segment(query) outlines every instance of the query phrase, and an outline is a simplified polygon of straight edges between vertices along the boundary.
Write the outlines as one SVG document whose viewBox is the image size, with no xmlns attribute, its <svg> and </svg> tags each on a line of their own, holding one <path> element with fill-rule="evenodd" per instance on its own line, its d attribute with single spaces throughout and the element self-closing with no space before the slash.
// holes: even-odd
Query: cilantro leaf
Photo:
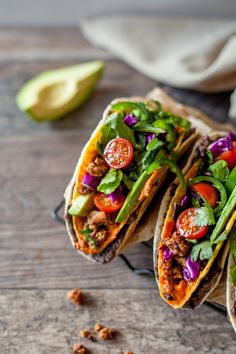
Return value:
<svg viewBox="0 0 236 354">
<path fill-rule="evenodd" d="M 116 133 L 114 129 L 112 129 L 110 123 L 106 124 L 105 123 L 101 129 L 101 137 L 99 141 L 97 143 L 97 149 L 99 154 L 102 155 L 105 147 L 108 143 L 110 141 L 116 137 Z"/>
<path fill-rule="evenodd" d="M 193 225 L 201 227 L 204 227 L 208 225 L 214 225 L 215 223 L 214 217 L 212 209 L 207 202 L 206 204 L 205 202 L 205 206 L 198 208 L 197 207 L 197 212 L 195 217 L 193 221 Z"/>
<path fill-rule="evenodd" d="M 101 181 L 98 187 L 97 188 L 98 191 L 107 194 L 112 193 L 120 184 L 123 177 L 123 174 L 121 170 L 111 169 L 110 169 Z"/>
<path fill-rule="evenodd" d="M 91 234 L 92 230 L 91 231 L 87 225 L 85 228 L 85 229 L 80 231 L 80 235 L 81 234 L 85 237 L 88 242 L 92 244 L 93 248 L 97 248 L 97 246 L 95 240 L 94 240 L 92 236 L 91 238 L 90 232 Z"/>
<path fill-rule="evenodd" d="M 213 155 L 210 150 L 207 150 L 206 154 L 208 161 L 209 165 L 212 165 L 214 163 L 214 159 Z"/>
<path fill-rule="evenodd" d="M 156 150 L 160 148 L 164 145 L 164 142 L 159 140 L 156 138 L 155 138 L 150 142 L 148 143 L 146 147 L 147 151 Z"/>
<path fill-rule="evenodd" d="M 110 125 L 110 128 L 114 130 L 117 136 L 121 138 L 127 139 L 133 146 L 134 147 L 138 149 L 140 148 L 136 142 L 135 140 L 134 131 L 123 122 L 123 114 L 121 113 L 115 113 L 117 112 L 113 113 L 106 118 L 105 125 Z"/>
<path fill-rule="evenodd" d="M 212 172 L 214 178 L 218 179 L 219 181 L 224 182 L 227 178 L 229 175 L 229 169 L 227 164 L 226 161 L 222 160 L 220 160 L 209 166 L 208 170 L 211 172 Z"/>
<path fill-rule="evenodd" d="M 223 241 L 227 239 L 228 235 L 226 231 L 223 231 L 215 240 L 210 243 L 212 244 L 216 244 L 220 241 Z"/>
<path fill-rule="evenodd" d="M 155 155 L 155 151 L 154 150 L 150 150 L 148 151 L 143 154 L 142 153 L 142 157 L 138 163 L 139 167 L 138 170 L 139 172 L 143 171 L 151 164 L 154 159 Z"/>
<path fill-rule="evenodd" d="M 210 259 L 211 256 L 213 252 L 211 244 L 212 243 L 208 240 L 207 240 L 194 245 L 190 253 L 190 257 L 192 261 L 197 261 L 198 257 L 199 258 L 201 259 L 199 260 Z"/>
<path fill-rule="evenodd" d="M 185 131 L 189 131 L 191 126 L 191 122 L 186 119 L 179 116 L 176 116 L 169 112 L 160 111 L 158 114 L 158 119 L 163 119 L 168 123 L 172 124 L 175 128 L 181 127 L 185 129 Z"/>
<path fill-rule="evenodd" d="M 158 134 L 163 133 L 165 133 L 165 130 L 161 128 L 157 127 L 156 127 L 150 123 L 144 122 L 139 122 L 141 123 L 137 123 L 133 128 L 138 131 L 147 132 L 152 132 L 158 135 Z"/>
<path fill-rule="evenodd" d="M 149 113 L 144 103 L 142 102 L 136 102 L 122 101 L 124 102 L 119 102 L 112 105 L 112 110 L 127 113 L 131 113 L 131 111 L 134 115 L 142 120 L 147 120 L 149 117 Z"/>
</svg>

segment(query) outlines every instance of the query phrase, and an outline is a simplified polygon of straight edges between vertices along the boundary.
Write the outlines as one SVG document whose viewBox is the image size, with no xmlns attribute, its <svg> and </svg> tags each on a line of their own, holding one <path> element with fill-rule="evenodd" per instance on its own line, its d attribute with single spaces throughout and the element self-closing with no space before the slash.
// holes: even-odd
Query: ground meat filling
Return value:
<svg viewBox="0 0 236 354">
<path fill-rule="evenodd" d="M 183 237 L 174 232 L 171 238 L 162 241 L 173 253 L 175 257 L 176 254 L 177 256 L 184 257 L 189 253 L 191 246 L 187 243 Z"/>
<path fill-rule="evenodd" d="M 78 189 L 78 193 L 81 195 L 84 195 L 92 192 L 92 188 L 91 190 L 90 188 L 86 186 L 82 186 Z"/>
<path fill-rule="evenodd" d="M 101 177 L 108 171 L 108 167 L 104 160 L 100 159 L 102 158 L 97 157 L 94 161 L 90 163 L 86 169 L 87 172 L 91 175 L 97 177 Z"/>
<path fill-rule="evenodd" d="M 108 215 L 104 212 L 96 210 L 92 210 L 88 215 L 85 221 L 85 227 L 88 226 L 90 231 L 91 231 L 90 235 L 94 240 L 97 247 L 101 246 L 105 241 L 108 235 L 108 225 L 112 223 Z M 98 157 L 96 157 L 94 161 L 89 164 L 86 170 L 89 174 L 95 177 L 103 177 L 108 170 L 108 167 L 104 160 Z M 79 195 L 83 195 L 91 193 L 93 191 L 88 187 L 82 185 L 78 190 Z M 85 244 L 87 244 L 87 240 L 84 239 Z"/>
<path fill-rule="evenodd" d="M 171 250 L 174 254 L 172 258 L 167 260 L 162 259 L 162 265 L 163 273 L 167 281 L 163 288 L 163 293 L 165 298 L 170 301 L 174 299 L 173 295 L 176 284 L 183 280 L 183 274 L 182 269 L 186 264 L 186 259 L 191 247 L 185 239 L 181 236 L 174 232 L 171 238 L 163 240 L 163 244 Z"/>
<path fill-rule="evenodd" d="M 109 217 L 106 213 L 101 211 L 93 210 L 88 214 L 87 221 L 87 225 L 92 232 L 91 232 L 90 236 L 94 239 L 97 246 L 101 246 L 105 241 L 108 235 L 108 227 L 111 223 L 111 221 Z"/>
</svg>

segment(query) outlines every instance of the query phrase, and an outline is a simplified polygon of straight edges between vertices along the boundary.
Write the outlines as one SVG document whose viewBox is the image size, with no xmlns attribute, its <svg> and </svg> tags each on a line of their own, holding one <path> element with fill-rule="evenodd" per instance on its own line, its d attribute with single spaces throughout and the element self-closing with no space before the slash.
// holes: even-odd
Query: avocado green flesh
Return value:
<svg viewBox="0 0 236 354">
<path fill-rule="evenodd" d="M 87 216 L 89 212 L 93 209 L 94 205 L 93 196 L 94 198 L 94 193 L 88 193 L 90 194 L 83 195 L 79 195 L 73 202 L 68 212 L 70 215 L 74 215 L 83 217 Z"/>
<path fill-rule="evenodd" d="M 219 236 L 219 235 L 223 230 L 228 219 L 236 207 L 236 186 L 235 186 L 223 210 L 222 210 L 219 218 L 216 225 L 210 238 L 212 242 L 213 241 Z"/>
<path fill-rule="evenodd" d="M 137 203 L 139 197 L 145 184 L 149 177 L 149 175 L 144 171 L 135 183 L 132 189 L 129 193 L 123 205 L 116 218 L 116 222 L 122 223 L 121 222 L 125 221 L 130 214 L 132 210 Z"/>
<path fill-rule="evenodd" d="M 16 98 L 17 104 L 20 110 L 28 114 L 33 119 L 37 121 L 48 121 L 58 119 L 81 105 L 87 100 L 94 90 L 98 82 L 102 75 L 104 68 L 104 63 L 100 61 L 91 62 L 46 72 L 39 75 L 27 82 L 18 92 Z"/>
</svg>

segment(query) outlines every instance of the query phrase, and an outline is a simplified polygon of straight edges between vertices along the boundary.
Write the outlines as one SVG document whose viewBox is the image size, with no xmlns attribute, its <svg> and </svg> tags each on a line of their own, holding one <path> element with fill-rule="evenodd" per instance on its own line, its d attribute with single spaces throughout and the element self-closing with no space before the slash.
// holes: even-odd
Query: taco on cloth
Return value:
<svg viewBox="0 0 236 354">
<path fill-rule="evenodd" d="M 74 247 L 82 254 L 97 262 L 106 263 L 116 256 L 132 234 L 142 215 L 154 196 L 165 180 L 169 169 L 182 178 L 181 172 L 176 163 L 177 159 L 186 152 L 197 137 L 186 113 L 185 117 L 174 114 L 170 107 L 167 112 L 164 106 L 158 100 L 136 97 L 128 99 L 122 99 L 114 100 L 105 111 L 101 120 L 82 152 L 72 179 L 66 190 L 65 218 L 67 229 Z M 176 109 L 176 104 L 172 103 L 172 107 Z"/>
<path fill-rule="evenodd" d="M 170 186 L 163 198 L 154 237 L 154 268 L 161 297 L 170 305 L 175 308 L 188 307 L 195 307 L 204 301 L 217 285 L 221 277 L 224 265 L 228 252 L 228 244 L 227 240 L 236 220 L 236 135 L 231 132 L 212 132 L 205 138 L 199 140 L 196 144 L 184 170 L 185 187 L 174 183 Z"/>
</svg>

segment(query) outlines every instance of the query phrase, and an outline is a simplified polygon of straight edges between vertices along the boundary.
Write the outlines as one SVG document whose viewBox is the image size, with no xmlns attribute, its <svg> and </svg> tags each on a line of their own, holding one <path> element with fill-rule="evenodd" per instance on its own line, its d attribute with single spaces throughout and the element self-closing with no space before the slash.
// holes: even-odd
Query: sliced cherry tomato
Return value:
<svg viewBox="0 0 236 354">
<path fill-rule="evenodd" d="M 211 185 L 211 184 L 204 182 L 201 182 L 194 184 L 190 187 L 195 193 L 199 193 L 210 205 L 213 208 L 215 208 L 218 200 L 219 200 L 218 192 L 217 192 L 216 188 Z"/>
<path fill-rule="evenodd" d="M 229 169 L 232 169 L 235 165 L 236 167 L 236 142 L 233 142 L 233 150 L 230 150 L 222 153 L 218 156 L 216 160 L 225 160 L 227 162 Z"/>
<path fill-rule="evenodd" d="M 201 238 L 206 234 L 208 230 L 208 226 L 201 227 L 197 225 L 194 225 L 194 220 L 196 216 L 198 208 L 193 208 L 193 207 L 185 210 L 180 214 L 177 220 L 176 224 L 177 228 L 177 232 L 182 236 L 189 239 L 197 239 Z"/>
<path fill-rule="evenodd" d="M 105 160 L 110 167 L 116 169 L 121 169 L 129 165 L 133 157 L 133 148 L 131 144 L 127 139 L 120 138 L 116 138 L 112 140 L 106 145 L 104 152 L 104 156 Z"/>
<path fill-rule="evenodd" d="M 94 202 L 96 206 L 99 210 L 104 212 L 107 213 L 111 213 L 116 211 L 120 209 L 122 206 L 124 202 L 125 198 L 122 193 L 121 195 L 120 193 L 119 199 L 112 201 L 108 194 L 107 195 L 103 193 L 97 193 L 94 197 Z"/>
</svg>

